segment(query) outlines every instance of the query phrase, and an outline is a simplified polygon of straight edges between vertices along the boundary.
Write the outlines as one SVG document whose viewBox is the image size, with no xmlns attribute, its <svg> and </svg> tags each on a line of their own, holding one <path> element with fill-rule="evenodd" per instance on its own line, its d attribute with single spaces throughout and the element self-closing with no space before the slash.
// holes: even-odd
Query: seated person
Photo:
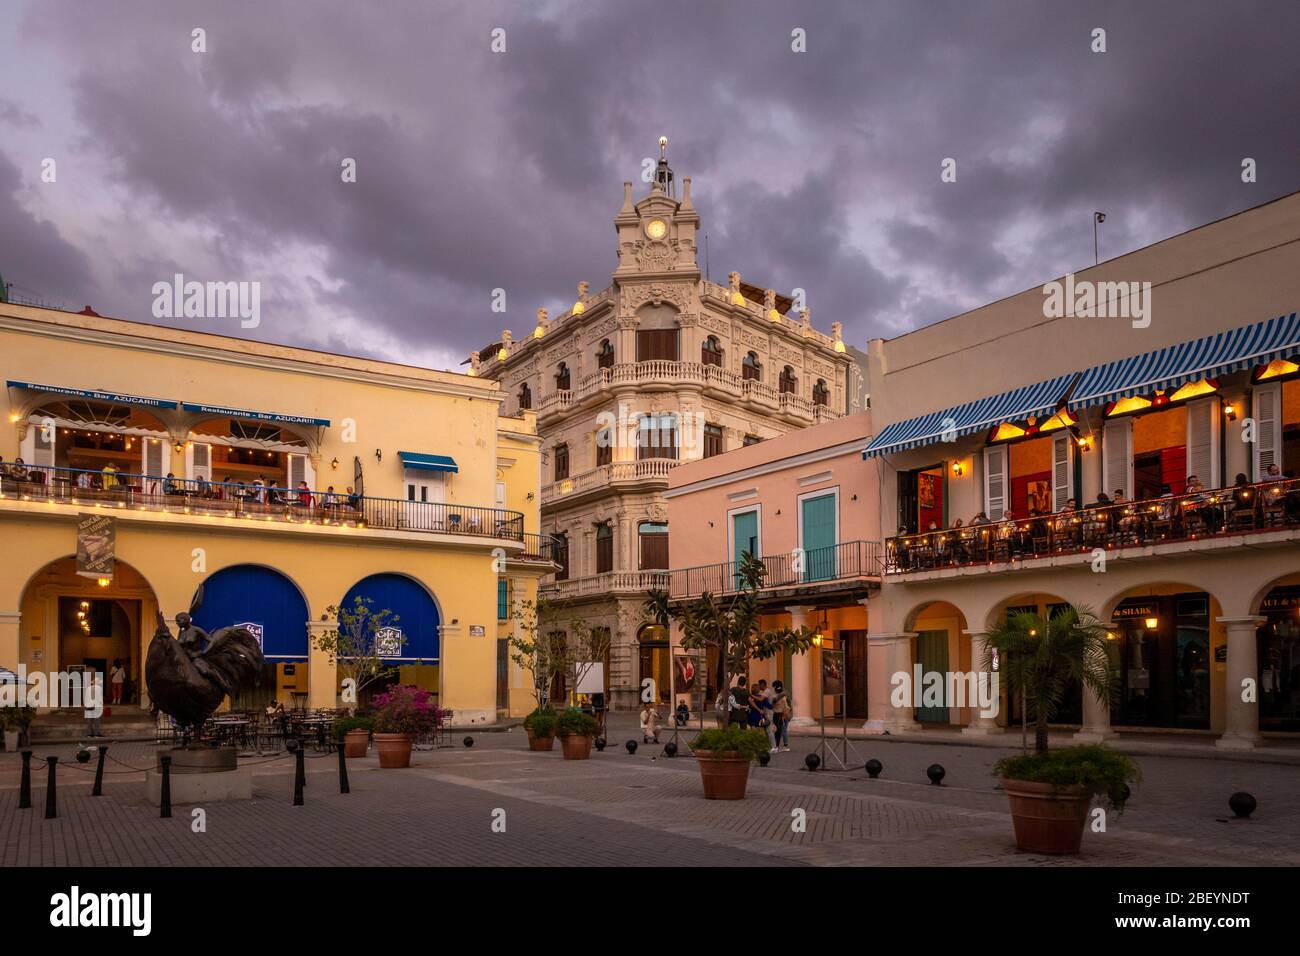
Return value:
<svg viewBox="0 0 1300 956">
<path fill-rule="evenodd" d="M 179 483 L 173 473 L 169 472 L 163 482 L 163 494 L 169 496 L 175 496 L 182 495 L 183 491 Z"/>
<path fill-rule="evenodd" d="M 16 482 L 26 482 L 30 480 L 30 473 L 22 458 L 18 456 L 9 469 L 9 477 Z"/>
<path fill-rule="evenodd" d="M 896 566 L 901 569 L 907 569 L 910 563 L 910 554 L 907 545 L 906 535 L 909 533 L 905 527 L 900 526 L 893 542 L 894 548 L 894 557 Z"/>
</svg>

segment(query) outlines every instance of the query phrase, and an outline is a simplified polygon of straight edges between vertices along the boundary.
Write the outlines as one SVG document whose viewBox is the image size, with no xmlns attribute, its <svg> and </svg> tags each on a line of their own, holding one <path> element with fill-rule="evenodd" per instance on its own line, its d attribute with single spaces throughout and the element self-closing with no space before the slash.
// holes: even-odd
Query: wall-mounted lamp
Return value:
<svg viewBox="0 0 1300 956">
<path fill-rule="evenodd" d="M 382 462 L 383 453 L 381 449 L 375 449 L 375 456 L 377 461 Z"/>
<path fill-rule="evenodd" d="M 529 491 L 526 496 L 526 500 L 530 501 L 530 502 L 534 500 L 535 496 L 534 492 Z"/>
<path fill-rule="evenodd" d="M 111 584 L 111 579 L 107 577 L 99 577 L 97 581 L 98 586 L 102 588 L 106 588 Z"/>
<path fill-rule="evenodd" d="M 1228 421 L 1232 422 L 1237 419 L 1237 412 L 1234 403 L 1227 403 L 1224 407 L 1224 413 Z"/>
<path fill-rule="evenodd" d="M 331 468 L 336 470 L 339 466 L 340 463 L 338 458 L 336 457 L 331 460 Z"/>
<path fill-rule="evenodd" d="M 1154 630 L 1158 627 L 1159 621 L 1157 617 L 1147 617 L 1144 622 L 1147 629 L 1150 630 Z"/>
<path fill-rule="evenodd" d="M 954 461 L 951 466 L 951 470 L 953 477 L 961 477 L 964 472 L 963 466 L 960 461 Z"/>
</svg>

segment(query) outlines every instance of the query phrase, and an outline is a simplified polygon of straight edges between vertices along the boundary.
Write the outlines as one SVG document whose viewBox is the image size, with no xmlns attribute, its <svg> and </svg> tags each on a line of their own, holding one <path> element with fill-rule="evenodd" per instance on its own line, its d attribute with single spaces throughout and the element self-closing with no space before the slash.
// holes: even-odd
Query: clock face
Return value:
<svg viewBox="0 0 1300 956">
<path fill-rule="evenodd" d="M 655 240 L 661 239 L 667 234 L 668 228 L 664 220 L 656 218 L 649 221 L 645 227 L 645 231 L 648 237 Z"/>
</svg>

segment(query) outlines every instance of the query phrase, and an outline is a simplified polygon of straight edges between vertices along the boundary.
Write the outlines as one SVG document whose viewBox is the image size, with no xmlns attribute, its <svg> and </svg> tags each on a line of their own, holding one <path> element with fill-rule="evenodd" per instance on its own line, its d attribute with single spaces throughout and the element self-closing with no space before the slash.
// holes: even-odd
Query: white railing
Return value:
<svg viewBox="0 0 1300 956">
<path fill-rule="evenodd" d="M 653 590 L 665 590 L 669 587 L 670 575 L 667 571 L 638 571 L 605 572 L 585 577 L 556 581 L 543 589 L 550 600 L 567 599 L 616 593 L 647 593 Z"/>
<path fill-rule="evenodd" d="M 543 485 L 541 490 L 542 502 L 546 503 L 575 494 L 605 487 L 612 482 L 651 479 L 666 480 L 670 470 L 679 463 L 676 459 L 654 458 L 632 461 L 614 462 L 583 473 Z"/>
</svg>

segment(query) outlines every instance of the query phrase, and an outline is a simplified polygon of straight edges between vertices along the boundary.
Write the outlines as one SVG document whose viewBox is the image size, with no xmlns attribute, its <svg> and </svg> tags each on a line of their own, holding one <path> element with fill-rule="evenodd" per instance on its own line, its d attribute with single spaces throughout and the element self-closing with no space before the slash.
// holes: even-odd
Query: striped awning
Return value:
<svg viewBox="0 0 1300 956">
<path fill-rule="evenodd" d="M 1068 409 L 1073 410 L 1170 388 L 1256 366 L 1300 352 L 1300 321 L 1294 312 L 1270 320 L 1230 330 L 1091 368 L 1083 373 L 1068 402 Z"/>
<path fill-rule="evenodd" d="M 864 459 L 932 444 L 989 429 L 1006 421 L 1017 421 L 1054 412 L 1079 373 L 1073 372 L 1033 385 L 1027 386 L 887 426 L 863 452 Z"/>
</svg>

